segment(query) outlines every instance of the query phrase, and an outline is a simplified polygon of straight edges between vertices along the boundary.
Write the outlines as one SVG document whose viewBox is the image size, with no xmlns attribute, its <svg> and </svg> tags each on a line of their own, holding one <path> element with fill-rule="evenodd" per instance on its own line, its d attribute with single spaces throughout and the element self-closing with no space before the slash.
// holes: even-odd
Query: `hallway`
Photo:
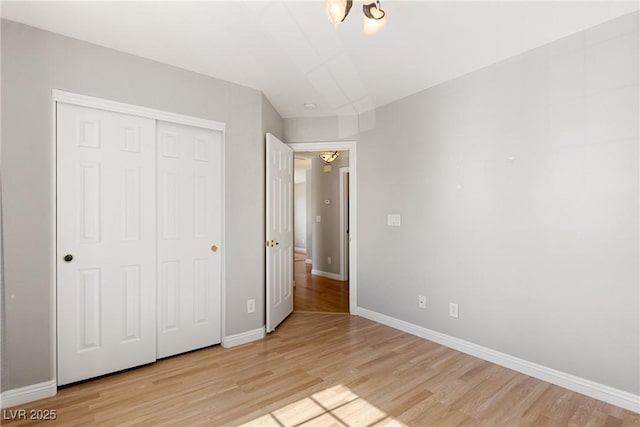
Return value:
<svg viewBox="0 0 640 427">
<path fill-rule="evenodd" d="M 305 259 L 305 254 L 295 253 L 295 277 L 294 300 L 294 311 L 299 312 L 316 312 L 345 313 L 349 313 L 349 290 L 348 281 L 339 281 L 311 274 L 311 264 L 306 264 Z"/>
</svg>

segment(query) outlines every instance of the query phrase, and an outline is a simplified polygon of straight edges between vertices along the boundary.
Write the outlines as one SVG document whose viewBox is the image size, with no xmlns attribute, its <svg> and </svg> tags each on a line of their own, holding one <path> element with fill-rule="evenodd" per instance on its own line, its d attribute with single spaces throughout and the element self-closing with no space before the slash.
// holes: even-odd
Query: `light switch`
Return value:
<svg viewBox="0 0 640 427">
<path fill-rule="evenodd" d="M 387 222 L 388 226 L 401 226 L 401 215 L 397 214 L 389 214 L 388 216 L 388 220 Z"/>
<path fill-rule="evenodd" d="M 321 222 L 321 216 L 316 216 L 316 222 L 319 223 Z"/>
</svg>

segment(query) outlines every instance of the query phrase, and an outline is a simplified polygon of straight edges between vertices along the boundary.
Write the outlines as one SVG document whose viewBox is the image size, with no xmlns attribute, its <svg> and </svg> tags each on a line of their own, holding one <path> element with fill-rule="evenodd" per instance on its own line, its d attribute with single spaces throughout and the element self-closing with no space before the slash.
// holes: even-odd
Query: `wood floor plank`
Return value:
<svg viewBox="0 0 640 427">
<path fill-rule="evenodd" d="M 300 253 L 296 253 L 294 266 L 295 272 L 294 305 L 294 311 L 315 312 L 322 312 L 345 313 L 349 313 L 349 288 L 348 281 L 339 281 L 311 274 L 312 265 L 305 262 L 305 255 Z"/>
<path fill-rule="evenodd" d="M 140 368 L 61 388 L 56 396 L 11 409 L 42 409 L 57 410 L 56 421 L 3 420 L 3 425 L 96 426 L 176 426 L 296 426 L 300 425 L 337 426 L 495 426 L 608 426 L 639 427 L 639 415 L 547 383 L 359 317 L 322 313 L 295 312 L 278 329 L 263 340 L 229 349 L 217 346 L 163 360 Z"/>
<path fill-rule="evenodd" d="M 623 416 L 622 427 L 635 427 L 640 426 L 640 416 L 637 414 L 632 413 L 628 411 L 627 410 Z"/>
</svg>

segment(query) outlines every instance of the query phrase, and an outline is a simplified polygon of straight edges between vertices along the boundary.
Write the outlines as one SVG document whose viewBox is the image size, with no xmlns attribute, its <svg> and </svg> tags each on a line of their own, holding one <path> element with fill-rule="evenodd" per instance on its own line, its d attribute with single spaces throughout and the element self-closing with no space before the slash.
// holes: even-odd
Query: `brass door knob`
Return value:
<svg viewBox="0 0 640 427">
<path fill-rule="evenodd" d="M 218 250 L 218 246 L 214 245 L 212 245 L 210 249 L 211 249 L 212 252 L 217 252 Z"/>
</svg>

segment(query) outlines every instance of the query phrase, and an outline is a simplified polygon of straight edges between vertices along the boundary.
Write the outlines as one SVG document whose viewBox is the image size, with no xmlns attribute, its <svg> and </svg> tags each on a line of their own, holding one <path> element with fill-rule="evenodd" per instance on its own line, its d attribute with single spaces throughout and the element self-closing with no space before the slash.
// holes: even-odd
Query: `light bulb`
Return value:
<svg viewBox="0 0 640 427">
<path fill-rule="evenodd" d="M 377 33 L 381 28 L 385 26 L 387 21 L 385 12 L 380 8 L 379 2 L 363 5 L 363 12 L 364 16 L 363 21 L 363 32 L 367 35 L 371 35 Z"/>
<path fill-rule="evenodd" d="M 365 35 L 372 35 L 376 33 L 386 25 L 387 21 L 386 15 L 382 19 L 371 19 L 364 16 L 363 23 L 363 31 Z"/>
<path fill-rule="evenodd" d="M 326 0 L 326 9 L 329 19 L 333 24 L 336 28 L 347 16 L 352 5 L 352 0 Z"/>
</svg>

